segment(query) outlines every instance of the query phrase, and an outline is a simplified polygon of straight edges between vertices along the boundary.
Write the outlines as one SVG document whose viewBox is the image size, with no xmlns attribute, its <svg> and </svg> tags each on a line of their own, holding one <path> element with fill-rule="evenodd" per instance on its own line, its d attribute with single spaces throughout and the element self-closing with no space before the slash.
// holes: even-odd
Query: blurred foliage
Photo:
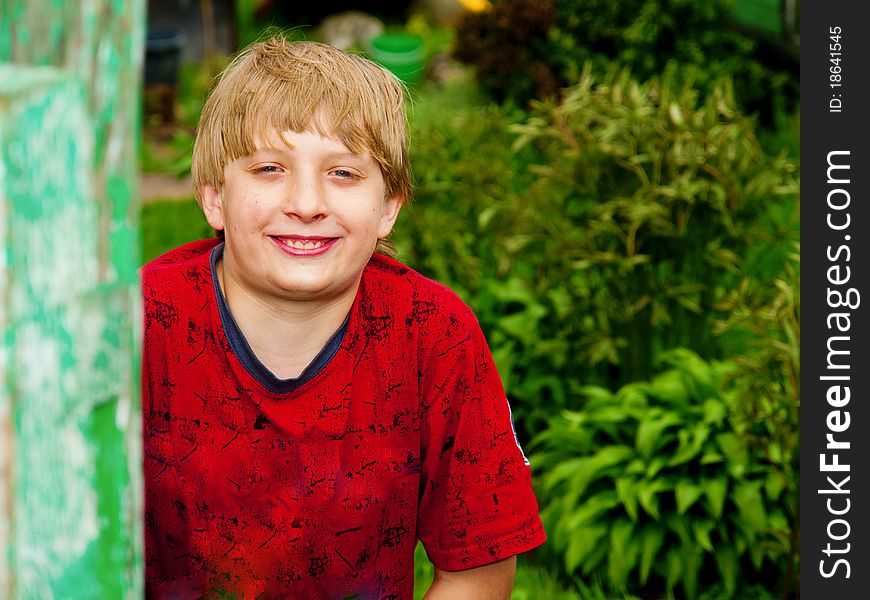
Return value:
<svg viewBox="0 0 870 600">
<path fill-rule="evenodd" d="M 159 173 L 181 178 L 190 174 L 192 161 L 192 151 L 194 139 L 192 133 L 182 128 L 173 128 L 166 137 L 149 136 L 148 132 L 141 143 L 139 160 L 140 170 L 145 173 Z"/>
<path fill-rule="evenodd" d="M 140 219 L 141 225 L 141 248 L 140 255 L 143 264 L 185 243 L 214 236 L 214 232 L 206 221 L 202 211 L 194 198 L 158 200 L 147 203 L 143 206 Z"/>
<path fill-rule="evenodd" d="M 696 599 L 701 591 L 720 581 L 726 597 L 742 597 L 742 586 L 755 583 L 772 589 L 781 587 L 797 521 L 782 507 L 782 497 L 789 484 L 778 466 L 753 440 L 766 434 L 766 424 L 734 417 L 736 389 L 724 381 L 735 372 L 734 362 L 707 362 L 685 349 L 664 353 L 660 360 L 670 368 L 647 382 L 630 383 L 615 393 L 594 386 L 583 390 L 586 402 L 581 411 L 566 411 L 533 441 L 532 461 L 544 474 L 540 479 L 545 524 L 550 538 L 549 551 L 559 558 L 566 572 L 601 577 L 619 594 L 664 590 L 668 595 Z"/>
<path fill-rule="evenodd" d="M 562 75 L 554 57 L 550 55 L 551 46 L 547 35 L 555 25 L 557 16 L 554 0 L 500 0 L 492 3 L 487 11 L 475 13 L 465 13 L 457 28 L 457 37 L 454 56 L 460 60 L 475 67 L 480 84 L 499 102 L 510 99 L 523 106 L 531 98 L 543 98 L 555 95 L 569 80 Z"/>
<path fill-rule="evenodd" d="M 202 65 L 194 63 L 187 63 L 180 66 L 177 91 L 175 97 L 175 121 L 171 123 L 161 123 L 159 115 L 146 113 L 139 159 L 141 172 L 160 173 L 182 178 L 190 174 L 192 154 L 196 128 L 200 114 L 212 82 L 209 69 Z M 224 57 L 219 61 L 224 62 L 228 59 Z"/>
<path fill-rule="evenodd" d="M 744 436 L 754 451 L 763 455 L 781 482 L 783 492 L 779 502 L 790 523 L 789 538 L 781 540 L 789 551 L 785 564 L 787 585 L 782 597 L 789 597 L 790 586 L 799 571 L 800 383 L 800 247 L 798 242 L 792 242 L 791 252 L 771 281 L 745 278 L 738 287 L 722 299 L 718 307 L 728 317 L 714 323 L 714 332 L 744 331 L 748 340 L 747 346 L 734 359 L 736 367 L 733 377 L 735 400 L 733 408 L 735 421 L 741 422 Z"/>
<path fill-rule="evenodd" d="M 759 140 L 767 153 L 774 155 L 784 153 L 799 167 L 800 163 L 800 109 L 798 105 L 791 114 L 781 113 L 777 114 L 774 127 L 759 129 L 758 134 Z"/>
<path fill-rule="evenodd" d="M 431 22 L 420 13 L 416 13 L 410 17 L 404 27 L 405 32 L 419 36 L 423 40 L 424 50 L 424 54 L 427 60 L 439 54 L 448 52 L 455 40 L 455 31 L 453 28 L 436 25 Z"/>
<path fill-rule="evenodd" d="M 781 111 L 797 92 L 797 74 L 774 64 L 765 65 L 756 51 L 756 42 L 729 26 L 730 0 L 703 2 L 685 0 L 496 0 L 487 12 L 466 14 L 458 26 L 455 57 L 475 67 L 481 84 L 499 101 L 509 99 L 523 106 L 531 99 L 554 97 L 560 88 L 576 83 L 584 64 L 590 62 L 596 71 L 604 71 L 613 63 L 630 69 L 636 78 L 643 80 L 665 73 L 692 80 L 703 92 L 711 88 L 718 78 L 725 76 L 733 78 L 741 107 L 748 112 L 759 110 L 768 118 Z"/>
<path fill-rule="evenodd" d="M 237 0 L 234 2 L 235 16 L 234 24 L 236 32 L 236 36 L 239 46 L 243 47 L 257 40 L 259 34 L 260 28 L 257 23 L 257 13 L 258 5 L 262 4 L 261 0 Z"/>
<path fill-rule="evenodd" d="M 711 359 L 733 353 L 747 343 L 743 331 L 714 336 L 711 320 L 726 317 L 718 303 L 746 278 L 769 282 L 799 233 L 797 172 L 786 157 L 765 155 L 754 136 L 754 123 L 735 110 L 728 82 L 718 84 L 702 101 L 690 86 L 654 79 L 640 85 L 622 71 L 596 81 L 587 70 L 578 85 L 566 90 L 561 102 L 536 103 L 528 114 L 500 107 L 462 103 L 449 87 L 418 99 L 413 115 L 416 200 L 397 227 L 396 242 L 402 256 L 413 266 L 453 287 L 474 307 L 488 338 L 519 420 L 530 433 L 552 412 L 568 405 L 581 385 L 593 383 L 614 387 L 650 376 L 655 357 L 664 350 L 685 346 Z"/>
</svg>

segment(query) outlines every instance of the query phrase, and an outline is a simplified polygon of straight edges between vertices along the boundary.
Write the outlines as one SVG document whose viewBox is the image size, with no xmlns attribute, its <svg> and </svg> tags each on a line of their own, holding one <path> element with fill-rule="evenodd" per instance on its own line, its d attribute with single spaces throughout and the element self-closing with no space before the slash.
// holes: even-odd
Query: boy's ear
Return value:
<svg viewBox="0 0 870 600">
<path fill-rule="evenodd" d="M 401 196 L 393 196 L 385 199 L 378 231 L 378 240 L 387 237 L 391 231 L 397 218 L 404 200 Z"/>
<path fill-rule="evenodd" d="M 201 195 L 202 201 L 202 207 L 207 221 L 212 228 L 216 230 L 224 230 L 224 222 L 222 206 L 222 196 L 220 191 L 213 186 L 207 184 L 203 186 Z"/>
</svg>

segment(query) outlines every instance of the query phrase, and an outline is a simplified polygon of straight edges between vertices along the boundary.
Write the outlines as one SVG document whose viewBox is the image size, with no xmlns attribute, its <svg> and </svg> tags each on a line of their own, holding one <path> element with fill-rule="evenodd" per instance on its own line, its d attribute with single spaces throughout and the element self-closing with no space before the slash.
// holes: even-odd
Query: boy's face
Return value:
<svg viewBox="0 0 870 600">
<path fill-rule="evenodd" d="M 402 199 L 385 197 L 385 185 L 379 166 L 370 155 L 355 155 L 340 141 L 311 132 L 298 133 L 290 131 L 283 134 L 283 142 L 259 143 L 257 152 L 229 163 L 224 170 L 225 185 L 219 190 L 207 185 L 203 190 L 203 206 L 209 225 L 225 233 L 223 268 L 224 286 L 234 285 L 262 300 L 328 300 L 355 295 L 361 274 L 379 239 L 389 234 L 398 214 Z"/>
</svg>

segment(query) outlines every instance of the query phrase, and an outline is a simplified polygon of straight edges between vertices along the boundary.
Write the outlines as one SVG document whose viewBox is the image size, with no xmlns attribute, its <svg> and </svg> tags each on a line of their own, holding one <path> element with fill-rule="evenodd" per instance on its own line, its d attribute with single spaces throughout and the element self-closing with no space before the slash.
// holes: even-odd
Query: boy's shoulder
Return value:
<svg viewBox="0 0 870 600">
<path fill-rule="evenodd" d="M 142 289 L 146 299 L 160 293 L 164 290 L 171 290 L 177 287 L 181 281 L 194 282 L 204 280 L 210 271 L 210 256 L 212 249 L 220 243 L 220 239 L 212 238 L 191 242 L 169 251 L 145 264 L 140 270 Z"/>
<path fill-rule="evenodd" d="M 365 268 L 363 276 L 363 283 L 368 293 L 376 293 L 389 304 L 404 303 L 416 304 L 434 302 L 457 310 L 470 311 L 467 305 L 455 292 L 445 285 L 427 277 L 399 261 L 381 254 L 374 254 Z"/>
<path fill-rule="evenodd" d="M 169 251 L 151 260 L 142 267 L 143 274 L 156 272 L 166 268 L 176 267 L 183 263 L 193 260 L 195 261 L 203 258 L 207 258 L 212 249 L 222 242 L 216 238 L 209 238 L 194 241 L 187 243 Z"/>
<path fill-rule="evenodd" d="M 409 328 L 413 325 L 419 326 L 422 333 L 438 337 L 448 330 L 469 332 L 479 328 L 478 321 L 472 310 L 455 292 L 445 285 L 429 278 L 396 260 L 376 253 L 365 267 L 362 280 L 361 293 L 363 301 L 363 313 L 367 312 L 374 318 L 381 314 L 385 318 L 398 318 Z"/>
</svg>

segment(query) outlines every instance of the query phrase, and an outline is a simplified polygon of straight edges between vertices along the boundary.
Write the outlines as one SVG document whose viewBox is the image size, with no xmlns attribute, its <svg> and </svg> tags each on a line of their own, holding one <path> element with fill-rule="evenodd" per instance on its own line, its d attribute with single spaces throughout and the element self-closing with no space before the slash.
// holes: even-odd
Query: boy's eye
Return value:
<svg viewBox="0 0 870 600">
<path fill-rule="evenodd" d="M 359 175 L 349 170 L 343 169 L 335 169 L 331 171 L 332 175 L 342 179 L 358 179 Z"/>
<path fill-rule="evenodd" d="M 281 171 L 279 167 L 275 165 L 263 165 L 257 166 L 254 170 L 258 173 L 269 174 L 277 173 Z"/>
</svg>

